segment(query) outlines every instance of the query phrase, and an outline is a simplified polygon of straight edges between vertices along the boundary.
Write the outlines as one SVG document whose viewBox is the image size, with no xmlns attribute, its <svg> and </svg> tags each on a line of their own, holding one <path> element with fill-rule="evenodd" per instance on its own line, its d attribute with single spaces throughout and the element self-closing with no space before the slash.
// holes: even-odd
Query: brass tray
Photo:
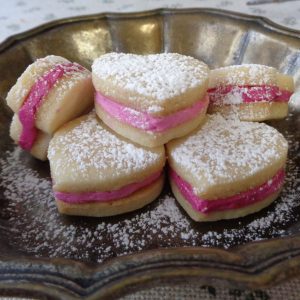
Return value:
<svg viewBox="0 0 300 300">
<path fill-rule="evenodd" d="M 197 224 L 189 219 L 185 213 L 176 203 L 167 185 L 159 199 L 141 210 L 118 217 L 99 219 L 64 217 L 57 213 L 52 196 L 48 164 L 36 161 L 13 145 L 7 133 L 12 113 L 6 106 L 4 100 L 8 90 L 28 64 L 37 58 L 50 54 L 61 55 L 89 67 L 95 57 L 111 50 L 138 53 L 177 52 L 194 56 L 203 60 L 212 67 L 243 63 L 261 63 L 277 67 L 282 71 L 293 75 L 298 87 L 300 83 L 300 32 L 279 26 L 264 18 L 212 9 L 187 9 L 181 10 L 162 9 L 153 11 L 128 14 L 103 14 L 59 20 L 9 38 L 0 45 L 0 138 L 0 295 L 8 295 L 55 299 L 110 299 L 145 286 L 152 286 L 162 281 L 174 283 L 184 280 L 195 281 L 199 284 L 220 284 L 238 288 L 261 288 L 300 273 L 300 155 L 300 117 L 299 94 L 294 97 L 290 104 L 290 114 L 287 120 L 270 122 L 286 136 L 290 145 L 287 179 L 282 196 L 270 207 L 256 214 L 237 220 Z"/>
</svg>

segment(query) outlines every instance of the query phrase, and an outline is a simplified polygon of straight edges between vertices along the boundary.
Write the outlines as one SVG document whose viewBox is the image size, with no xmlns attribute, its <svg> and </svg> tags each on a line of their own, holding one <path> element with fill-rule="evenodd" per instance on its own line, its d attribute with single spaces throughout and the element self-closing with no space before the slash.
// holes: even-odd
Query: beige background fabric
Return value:
<svg viewBox="0 0 300 300">
<path fill-rule="evenodd" d="M 177 300 L 201 300 L 267 300 L 296 300 L 300 299 L 300 278 L 295 278 L 295 279 L 286 281 L 281 284 L 274 287 L 262 290 L 244 290 L 223 288 L 219 287 L 185 284 L 173 286 L 166 285 L 161 287 L 157 287 L 133 293 L 121 298 L 123 300 L 170 300 L 170 299 Z"/>
</svg>

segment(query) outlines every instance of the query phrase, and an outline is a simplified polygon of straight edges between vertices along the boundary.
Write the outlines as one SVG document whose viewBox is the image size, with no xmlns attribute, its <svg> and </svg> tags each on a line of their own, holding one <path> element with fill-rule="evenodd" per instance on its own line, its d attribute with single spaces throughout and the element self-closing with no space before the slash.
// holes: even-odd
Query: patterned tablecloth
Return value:
<svg viewBox="0 0 300 300">
<path fill-rule="evenodd" d="M 8 1 L 1 1 L 0 18 L 0 43 L 9 36 L 32 28 L 44 23 L 63 18 L 79 15 L 84 15 L 105 12 L 131 12 L 166 7 L 170 8 L 207 7 L 219 8 L 251 14 L 264 16 L 279 24 L 292 28 L 300 30 L 300 1 L 242 0 L 187 0 L 183 1 L 177 0 L 87 0 L 83 1 L 77 0 L 12 0 Z M 300 299 L 300 279 L 294 279 L 270 289 L 255 291 L 245 291 L 207 286 L 184 284 L 175 287 L 165 286 L 149 289 L 129 295 L 123 298 L 127 300 L 132 299 L 136 300 L 145 299 L 220 299 L 224 300 L 229 299 L 236 299 L 251 300 L 258 299 L 262 300 L 273 299 Z"/>
</svg>

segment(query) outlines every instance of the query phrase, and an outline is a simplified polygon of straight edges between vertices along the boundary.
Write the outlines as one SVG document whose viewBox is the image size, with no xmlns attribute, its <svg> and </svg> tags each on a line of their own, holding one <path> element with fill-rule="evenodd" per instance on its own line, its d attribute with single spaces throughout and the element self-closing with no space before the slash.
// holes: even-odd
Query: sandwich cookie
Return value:
<svg viewBox="0 0 300 300">
<path fill-rule="evenodd" d="M 63 214 L 99 217 L 117 215 L 138 209 L 153 201 L 160 193 L 163 187 L 164 179 L 163 169 L 165 162 L 165 154 L 164 147 L 147 148 L 134 144 L 123 138 L 118 136 L 101 121 L 97 117 L 94 112 L 76 119 L 66 124 L 57 131 L 50 143 L 48 156 L 50 164 L 54 195 L 59 212 Z"/>
<path fill-rule="evenodd" d="M 8 93 L 6 100 L 8 105 L 13 110 L 14 115 L 10 129 L 10 135 L 14 141 L 37 158 L 43 160 L 47 160 L 47 151 L 50 139 L 54 132 L 63 124 L 85 113 L 92 108 L 94 91 L 91 79 L 91 73 L 86 69 L 77 63 L 73 63 L 62 57 L 50 55 L 44 58 L 36 60 L 33 64 L 29 65 Z"/>
<path fill-rule="evenodd" d="M 203 122 L 208 104 L 207 90 L 209 69 L 206 64 L 194 58 L 174 53 L 168 53 L 149 55 L 140 55 L 117 53 L 108 53 L 95 60 L 92 66 L 92 78 L 96 90 L 95 103 L 96 112 L 105 124 L 121 135 L 139 144 L 150 147 L 162 145 L 172 139 L 183 136 L 193 130 Z"/>
<path fill-rule="evenodd" d="M 172 190 L 177 200 L 194 221 L 211 221 L 241 217 L 258 211 L 267 206 L 277 198 L 283 186 L 285 175 L 285 166 L 287 157 L 288 145 L 284 137 L 275 129 L 263 123 L 243 122 L 236 119 L 227 120 L 218 114 L 208 116 L 206 123 L 201 127 L 188 136 L 167 143 L 167 150 L 170 169 L 170 181 Z"/>
<path fill-rule="evenodd" d="M 278 72 L 275 68 L 256 64 L 245 64 L 232 66 L 216 69 L 211 71 L 208 92 L 210 101 L 209 110 L 210 113 L 219 112 L 226 115 L 232 113 L 236 113 L 241 120 L 248 121 L 260 121 L 272 119 L 278 119 L 286 117 L 288 113 L 288 102 L 294 91 L 294 82 L 292 77 Z"/>
</svg>

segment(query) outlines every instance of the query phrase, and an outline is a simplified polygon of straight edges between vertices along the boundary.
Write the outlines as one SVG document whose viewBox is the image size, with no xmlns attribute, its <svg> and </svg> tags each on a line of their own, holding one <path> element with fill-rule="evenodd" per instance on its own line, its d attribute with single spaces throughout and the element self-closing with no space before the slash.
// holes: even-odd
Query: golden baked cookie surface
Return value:
<svg viewBox="0 0 300 300">
<path fill-rule="evenodd" d="M 119 136 L 116 135 L 99 120 L 94 113 L 90 114 L 77 119 L 65 125 L 56 133 L 51 141 L 49 148 L 48 156 L 50 163 L 52 176 L 54 180 L 54 190 L 65 192 L 106 191 L 115 190 L 134 182 L 139 182 L 157 172 L 161 171 L 164 165 L 165 161 L 164 147 L 148 148 L 136 145 Z"/>
<path fill-rule="evenodd" d="M 213 88 L 222 85 L 232 85 L 236 86 L 253 85 L 263 85 L 280 86 L 285 89 L 293 91 L 294 87 L 292 77 L 285 75 L 279 73 L 275 68 L 263 65 L 255 64 L 244 64 L 242 65 L 235 65 L 211 70 L 209 82 L 209 88 Z"/>
<path fill-rule="evenodd" d="M 106 96 L 116 100 L 136 109 L 155 115 L 162 115 L 170 113 L 192 104 L 196 101 L 202 99 L 206 92 L 206 88 L 208 83 L 208 74 L 209 70 L 206 64 L 194 58 L 174 53 L 167 53 L 148 55 L 141 55 L 117 53 L 110 53 L 101 56 L 95 60 L 92 66 L 93 77 L 93 81 L 95 88 Z"/>
<path fill-rule="evenodd" d="M 50 55 L 43 58 L 38 59 L 26 68 L 26 69 L 18 79 L 15 85 L 9 90 L 6 100 L 8 105 L 14 112 L 18 112 L 31 88 L 33 85 L 39 78 L 41 76 L 48 71 L 50 71 L 55 65 L 60 64 L 68 63 L 69 61 L 61 56 Z"/>
<path fill-rule="evenodd" d="M 210 200 L 227 197 L 260 185 L 273 177 L 280 168 L 284 168 L 286 160 L 288 146 L 284 137 L 275 129 L 263 123 L 242 122 L 236 119 L 226 119 L 220 115 L 208 115 L 206 123 L 199 129 L 187 136 L 167 143 L 168 157 L 171 166 L 183 179 L 187 181 L 193 186 L 195 194 L 204 199 Z"/>
</svg>

